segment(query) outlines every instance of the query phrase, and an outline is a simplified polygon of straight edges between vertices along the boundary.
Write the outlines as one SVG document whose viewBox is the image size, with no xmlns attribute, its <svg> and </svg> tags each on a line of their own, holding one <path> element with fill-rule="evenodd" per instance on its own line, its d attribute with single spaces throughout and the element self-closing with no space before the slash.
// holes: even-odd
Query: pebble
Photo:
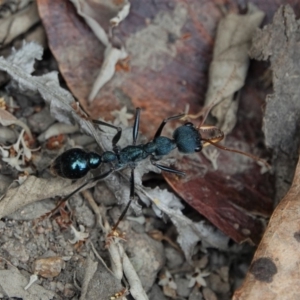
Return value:
<svg viewBox="0 0 300 300">
<path fill-rule="evenodd" d="M 177 286 L 177 294 L 182 297 L 187 297 L 189 296 L 191 292 L 191 288 L 188 287 L 189 283 L 189 280 L 185 278 L 176 278 L 175 276 L 175 282 Z"/>
<path fill-rule="evenodd" d="M 184 260 L 183 255 L 173 248 L 174 247 L 167 246 L 165 248 L 165 254 L 167 262 L 167 268 L 170 270 L 177 268 L 178 268 L 183 264 Z"/>
<path fill-rule="evenodd" d="M 165 263 L 165 257 L 162 243 L 152 239 L 147 234 L 143 233 L 136 233 L 132 231 L 128 235 L 126 246 L 126 251 L 141 281 L 142 285 L 146 292 L 149 291 L 157 277 L 157 274 Z"/>
<path fill-rule="evenodd" d="M 151 289 L 148 294 L 149 298 L 149 300 L 167 300 L 167 299 L 160 288 L 157 284 L 154 284 L 152 288 Z"/>
<path fill-rule="evenodd" d="M 12 257 L 22 262 L 25 262 L 29 260 L 29 255 L 27 250 L 24 244 L 21 243 L 17 240 L 15 240 L 9 239 L 1 248 L 4 250 Z"/>
<path fill-rule="evenodd" d="M 204 287 L 202 291 L 203 295 L 205 300 L 218 300 L 217 296 L 216 295 L 210 288 L 206 287 Z"/>
<path fill-rule="evenodd" d="M 43 277 L 46 278 L 50 278 L 58 276 L 65 265 L 65 263 L 61 257 L 55 256 L 53 257 L 41 258 L 37 259 L 34 261 L 32 269 L 33 269 L 33 273 Z"/>
<path fill-rule="evenodd" d="M 203 300 L 203 296 L 198 287 L 194 287 L 192 291 L 189 296 L 188 300 Z"/>
<path fill-rule="evenodd" d="M 34 131 L 38 133 L 40 133 L 46 130 L 49 126 L 55 122 L 55 119 L 51 117 L 51 115 L 49 111 L 49 108 L 46 107 L 39 112 L 33 114 L 28 117 L 28 123 L 31 128 L 34 128 Z"/>
</svg>

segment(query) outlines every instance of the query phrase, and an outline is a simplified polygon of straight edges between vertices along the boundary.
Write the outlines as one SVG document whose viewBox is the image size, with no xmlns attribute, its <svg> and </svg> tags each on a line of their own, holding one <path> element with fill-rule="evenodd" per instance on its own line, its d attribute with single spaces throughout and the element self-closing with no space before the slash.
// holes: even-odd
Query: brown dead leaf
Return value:
<svg viewBox="0 0 300 300">
<path fill-rule="evenodd" d="M 23 128 L 26 132 L 32 141 L 33 138 L 30 130 L 28 126 L 23 122 L 19 120 L 13 115 L 8 111 L 3 109 L 0 109 L 0 124 L 4 126 L 17 125 Z"/>
<path fill-rule="evenodd" d="M 135 107 L 139 106 L 143 108 L 143 118 L 147 121 L 141 123 L 141 128 L 149 137 L 153 134 L 159 123 L 165 117 L 185 110 L 185 104 L 189 103 L 192 112 L 198 105 L 199 95 L 204 93 L 203 79 L 200 71 L 206 63 L 208 52 L 204 51 L 205 47 L 213 45 L 213 33 L 215 26 L 215 21 L 221 17 L 221 13 L 218 7 L 212 3 L 201 4 L 195 1 L 189 5 L 176 1 L 163 1 L 159 7 L 148 1 L 133 2 L 129 16 L 122 22 L 116 34 L 123 43 L 130 56 L 130 71 L 119 70 L 112 80 L 104 86 L 90 107 L 87 107 L 87 99 L 93 83 L 102 64 L 104 53 L 104 47 L 98 42 L 84 22 L 76 14 L 72 4 L 65 2 L 63 6 L 60 1 L 54 1 L 38 0 L 39 11 L 48 35 L 50 47 L 58 62 L 61 71 L 69 87 L 75 96 L 94 117 L 112 118 L 111 110 L 119 109 L 125 105 L 133 111 Z M 207 16 L 202 13 L 202 9 L 211 10 L 210 19 L 199 35 L 199 27 L 203 27 L 201 20 L 205 20 Z M 193 38 L 184 38 L 188 34 L 192 34 Z M 98 6 L 94 6 L 95 12 Z"/>
</svg>

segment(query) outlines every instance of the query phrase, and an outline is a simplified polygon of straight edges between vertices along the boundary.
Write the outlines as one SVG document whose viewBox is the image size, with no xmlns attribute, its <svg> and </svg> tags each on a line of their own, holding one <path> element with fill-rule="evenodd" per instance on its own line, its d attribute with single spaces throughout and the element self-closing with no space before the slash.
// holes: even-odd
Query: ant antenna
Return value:
<svg viewBox="0 0 300 300">
<path fill-rule="evenodd" d="M 230 152 L 234 152 L 242 155 L 247 156 L 254 160 L 263 164 L 268 168 L 266 169 L 270 169 L 271 167 L 266 161 L 254 155 L 238 150 L 226 147 L 218 144 L 218 142 L 222 140 L 224 136 L 224 132 L 223 135 L 223 137 L 215 137 L 207 139 L 203 138 L 202 139 L 204 142 L 212 145 L 222 150 L 228 151 Z M 207 144 L 204 144 L 204 146 L 207 146 Z"/>
<path fill-rule="evenodd" d="M 226 98 L 224 95 L 229 84 L 232 80 L 234 76 L 235 74 L 236 76 L 236 67 L 235 65 L 224 86 L 219 90 L 217 92 L 214 100 L 209 105 L 205 106 L 196 114 L 188 114 L 181 119 L 186 120 L 187 118 L 194 119 L 202 117 L 201 123 L 199 124 L 199 128 L 205 122 L 208 116 L 208 115 L 213 108 L 221 102 L 222 102 L 222 100 Z"/>
</svg>

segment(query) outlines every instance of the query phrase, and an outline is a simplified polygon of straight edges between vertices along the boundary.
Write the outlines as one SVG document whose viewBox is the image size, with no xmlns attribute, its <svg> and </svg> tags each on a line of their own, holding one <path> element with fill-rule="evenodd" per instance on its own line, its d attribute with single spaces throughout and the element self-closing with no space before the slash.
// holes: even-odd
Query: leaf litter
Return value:
<svg viewBox="0 0 300 300">
<path fill-rule="evenodd" d="M 144 202 L 152 205 L 157 215 L 167 214 L 177 227 L 179 232 L 178 241 L 184 249 L 187 259 L 191 261 L 192 249 L 198 246 L 196 242 L 200 241 L 204 244 L 222 249 L 226 249 L 228 241 L 227 237 L 203 222 L 193 222 L 181 212 L 182 206 L 177 197 L 165 190 L 145 188 L 142 184 L 141 177 L 150 170 L 146 163 L 140 165 L 137 180 L 137 193 Z M 59 86 L 56 73 L 52 73 L 41 76 L 28 76 L 28 73 L 7 64 L 2 60 L 2 67 L 15 78 L 15 87 L 22 88 L 25 94 L 28 90 L 40 93 L 50 106 L 53 114 L 59 121 L 74 124 L 80 124 L 81 129 L 87 134 L 93 136 L 103 150 L 112 148 L 110 143 L 113 133 L 99 131 L 94 128 L 79 107 L 74 107 L 74 98 Z M 109 279 L 105 287 L 109 287 L 109 291 L 100 290 L 96 285 L 88 287 L 93 276 L 103 283 L 103 279 L 96 277 L 103 272 L 103 268 L 89 264 L 86 269 L 87 273 L 93 268 L 92 274 L 83 275 L 84 299 L 98 299 L 99 294 L 105 298 L 115 294 L 110 290 L 113 284 L 119 292 L 121 287 L 111 283 L 113 277 L 122 278 L 123 269 L 131 288 L 131 294 L 136 299 L 147 299 L 147 295 L 143 291 L 138 278 L 120 243 L 114 242 L 107 246 L 111 257 L 111 265 L 117 264 L 112 268 L 114 276 Z M 72 186 L 65 184 L 66 189 L 62 187 L 64 183 L 60 180 L 53 181 L 53 189 L 51 189 L 51 180 L 44 178 L 44 184 L 35 192 L 35 187 L 39 187 L 40 179 L 30 175 L 27 180 L 19 187 L 9 190 L 4 198 L 3 216 L 10 214 L 24 205 L 16 194 L 23 186 L 23 199 L 25 203 L 34 202 L 38 199 L 47 198 L 66 194 L 80 183 L 76 183 Z M 114 174 L 109 179 L 107 184 L 113 192 L 122 191 L 117 198 L 121 204 L 128 201 L 128 175 L 126 171 Z M 109 232 L 106 213 L 98 213 L 98 221 L 103 220 L 100 227 L 106 235 Z M 131 139 L 131 130 L 124 130 L 124 144 Z M 74 253 L 70 245 L 62 244 L 63 252 Z M 207 287 L 202 293 L 213 297 L 214 293 Z M 12 192 L 15 196 L 15 202 L 10 203 L 10 198 L 6 197 Z M 70 291 L 65 286 L 64 293 L 69 296 Z M 93 255 L 86 252 L 86 257 L 95 259 Z M 75 281 L 71 288 L 74 292 L 76 286 Z M 94 296 L 85 296 L 91 292 L 95 292 Z M 80 238 L 75 246 L 80 248 Z M 52 221 L 54 228 L 59 224 L 56 218 L 56 225 Z M 79 198 L 75 200 L 83 205 Z M 127 221 L 123 221 L 125 228 Z M 55 184 L 61 187 L 56 189 Z M 39 227 L 42 233 L 44 228 Z M 78 260 L 81 256 L 75 255 Z M 122 290 L 125 296 L 127 292 Z M 17 65 L 22 67 L 22 63 Z"/>
<path fill-rule="evenodd" d="M 0 68 L 8 72 L 15 81 L 14 87 L 23 90 L 35 92 L 38 91 L 49 104 L 50 110 L 54 117 L 61 121 L 71 122 L 74 119 L 81 124 L 81 129 L 99 140 L 99 145 L 104 145 L 108 142 L 101 142 L 101 137 L 89 121 L 80 118 L 74 111 L 71 106 L 73 99 L 71 95 L 65 90 L 59 87 L 56 73 L 51 73 L 41 76 L 32 76 L 27 72 L 33 70 L 24 62 L 18 61 L 18 66 L 14 63 L 14 52 L 7 61 L 3 58 L 0 59 Z M 207 243 L 213 240 L 215 234 L 208 226 L 201 223 L 194 224 L 179 211 L 183 208 L 176 196 L 171 193 L 158 189 L 150 190 L 145 193 L 145 187 L 142 186 L 141 178 L 144 173 L 156 170 L 150 163 L 139 164 L 136 173 L 137 177 L 135 182 L 138 195 L 144 193 L 140 198 L 149 204 L 155 202 L 155 210 L 158 216 L 162 217 L 162 212 L 169 216 L 178 230 L 178 242 L 181 246 L 187 258 L 191 263 L 191 258 L 195 245 L 201 240 L 207 239 Z M 31 175 L 20 187 L 14 189 L 12 196 L 10 191 L 3 197 L 1 215 L 5 216 L 12 213 L 28 204 L 38 200 L 66 194 L 68 192 L 61 193 L 61 186 L 58 186 L 56 190 L 52 190 L 46 182 Z M 24 44 L 20 52 L 25 53 L 30 52 L 30 59 L 36 55 L 40 59 L 41 47 L 32 43 Z M 126 181 L 121 189 L 122 192 L 118 198 L 121 204 L 129 200 L 129 174 L 126 175 Z M 107 180 L 110 184 L 110 188 L 115 191 L 120 190 L 120 175 L 116 174 L 110 177 L 119 177 Z M 225 248 L 229 238 L 223 237 L 217 232 L 218 237 L 215 238 L 214 247 Z M 26 198 L 19 196 L 26 193 Z M 126 138 L 126 129 L 123 136 Z M 45 184 L 48 185 L 47 189 L 44 188 Z M 128 138 L 131 137 L 131 131 Z M 38 189 L 34 188 L 38 185 Z M 173 208 L 177 206 L 177 210 Z M 220 241 L 224 238 L 224 242 Z M 109 137 L 112 137 L 110 132 Z M 139 295 L 140 291 L 136 293 Z"/>
</svg>

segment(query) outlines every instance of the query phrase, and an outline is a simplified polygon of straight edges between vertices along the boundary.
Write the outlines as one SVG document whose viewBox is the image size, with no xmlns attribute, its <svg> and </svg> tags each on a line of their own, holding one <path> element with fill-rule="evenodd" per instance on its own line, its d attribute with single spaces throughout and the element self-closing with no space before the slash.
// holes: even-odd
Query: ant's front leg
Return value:
<svg viewBox="0 0 300 300">
<path fill-rule="evenodd" d="M 183 118 L 185 115 L 185 113 L 184 113 L 174 116 L 164 119 L 157 130 L 155 134 L 154 139 L 160 136 L 161 136 L 162 131 L 167 122 L 171 121 L 172 120 L 177 120 Z"/>
</svg>

